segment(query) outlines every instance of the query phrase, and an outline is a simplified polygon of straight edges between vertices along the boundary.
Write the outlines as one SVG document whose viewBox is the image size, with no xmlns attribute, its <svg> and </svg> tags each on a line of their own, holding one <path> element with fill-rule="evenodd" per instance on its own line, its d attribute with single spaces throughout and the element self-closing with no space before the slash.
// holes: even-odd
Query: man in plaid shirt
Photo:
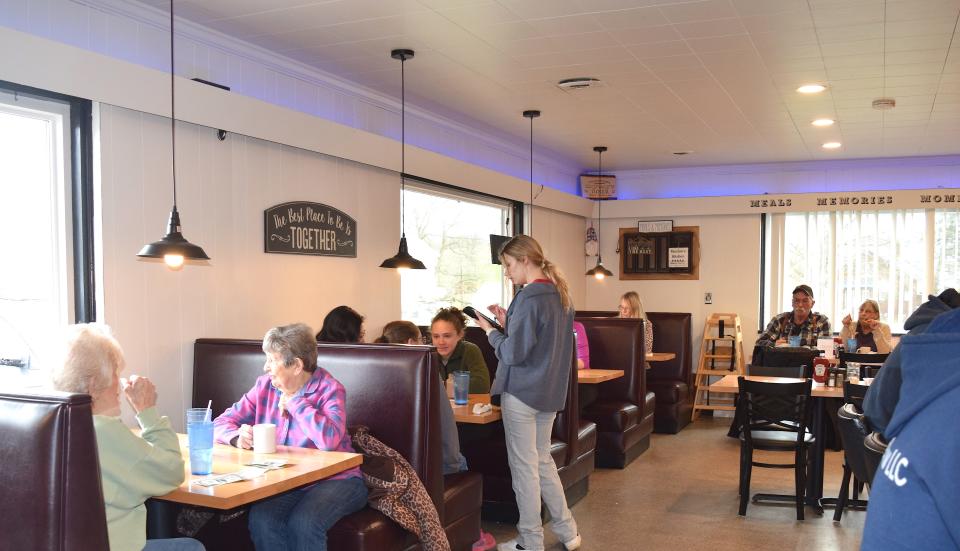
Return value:
<svg viewBox="0 0 960 551">
<path fill-rule="evenodd" d="M 810 286 L 802 284 L 793 289 L 792 311 L 786 312 L 776 316 L 770 321 L 764 332 L 756 342 L 756 346 L 774 346 L 780 343 L 786 343 L 789 336 L 800 336 L 801 346 L 807 346 L 816 347 L 818 337 L 828 338 L 832 337 L 829 320 L 825 315 L 811 311 L 815 302 L 813 292 Z"/>
</svg>

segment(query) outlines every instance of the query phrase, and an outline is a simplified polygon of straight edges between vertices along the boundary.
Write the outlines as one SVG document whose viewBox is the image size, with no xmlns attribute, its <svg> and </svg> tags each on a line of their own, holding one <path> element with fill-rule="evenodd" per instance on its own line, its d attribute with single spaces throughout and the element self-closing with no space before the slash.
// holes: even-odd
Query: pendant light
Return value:
<svg viewBox="0 0 960 551">
<path fill-rule="evenodd" d="M 170 81 L 171 115 L 170 119 L 172 162 L 173 206 L 168 219 L 167 232 L 160 240 L 145 245 L 136 256 L 143 258 L 162 258 L 168 267 L 175 270 L 181 268 L 185 259 L 200 260 L 210 260 L 207 255 L 200 246 L 191 243 L 182 236 L 180 217 L 177 207 L 176 192 L 176 150 L 175 127 L 175 103 L 174 84 L 175 80 L 174 61 L 174 19 L 173 0 L 170 0 Z"/>
<path fill-rule="evenodd" d="M 533 232 L 533 213 L 534 209 L 533 180 L 533 166 L 534 162 L 533 155 L 533 119 L 538 118 L 542 113 L 538 110 L 526 110 L 522 112 L 524 117 L 530 119 L 530 167 L 529 176 L 530 198 L 529 221 L 529 234 L 532 238 Z"/>
<path fill-rule="evenodd" d="M 401 183 L 401 237 L 397 254 L 384 260 L 379 266 L 383 268 L 391 268 L 399 270 L 410 269 L 427 269 L 423 263 L 409 254 L 405 234 L 405 200 L 404 196 L 405 184 L 405 89 L 404 61 L 414 57 L 414 51 L 410 49 L 393 49 L 390 56 L 401 61 L 401 171 L 400 175 Z"/>
<path fill-rule="evenodd" d="M 598 217 L 597 230 L 598 252 L 598 260 L 596 266 L 585 273 L 588 276 L 594 276 L 596 279 L 601 280 L 608 276 L 613 276 L 613 273 L 604 267 L 602 263 L 602 250 L 600 247 L 600 225 L 602 221 L 601 214 L 601 208 L 603 200 L 599 198 L 598 203 Z M 598 153 L 598 170 L 597 172 L 598 178 L 602 179 L 602 155 L 608 148 L 604 146 L 596 146 L 592 149 Z"/>
</svg>

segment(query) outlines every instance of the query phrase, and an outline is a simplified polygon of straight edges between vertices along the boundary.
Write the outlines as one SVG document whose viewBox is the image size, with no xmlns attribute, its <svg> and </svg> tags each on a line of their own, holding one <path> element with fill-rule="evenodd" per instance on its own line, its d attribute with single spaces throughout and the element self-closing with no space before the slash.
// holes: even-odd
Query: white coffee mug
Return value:
<svg viewBox="0 0 960 551">
<path fill-rule="evenodd" d="M 257 424 L 253 426 L 253 448 L 255 453 L 276 453 L 276 426 L 273 424 L 266 423 L 264 424 Z"/>
</svg>

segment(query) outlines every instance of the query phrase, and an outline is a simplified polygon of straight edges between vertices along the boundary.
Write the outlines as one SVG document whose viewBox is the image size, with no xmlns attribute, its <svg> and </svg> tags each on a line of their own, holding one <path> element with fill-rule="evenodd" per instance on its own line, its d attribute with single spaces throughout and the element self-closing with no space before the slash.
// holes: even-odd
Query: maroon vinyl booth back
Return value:
<svg viewBox="0 0 960 551">
<path fill-rule="evenodd" d="M 650 368 L 647 372 L 647 388 L 656 395 L 656 407 L 654 417 L 654 432 L 661 433 L 675 434 L 690 422 L 693 403 L 691 344 L 691 314 L 680 312 L 647 312 L 647 316 L 653 325 L 653 352 L 669 352 L 675 354 L 675 359 L 664 362 L 650 362 Z M 577 311 L 577 317 L 616 317 L 619 313 L 615 311 Z"/>
<path fill-rule="evenodd" d="M 653 323 L 654 349 L 659 352 L 672 352 L 677 356 L 672 360 L 661 362 L 650 362 L 651 368 L 647 373 L 648 388 L 656 394 L 656 409 L 654 419 L 654 431 L 660 433 L 676 434 L 691 421 L 693 402 L 693 386 L 691 370 L 691 314 L 675 312 L 647 312 L 648 318 Z"/>
<path fill-rule="evenodd" d="M 373 344 L 318 344 L 318 363 L 344 385 L 347 398 L 347 418 L 349 427 L 368 426 L 373 435 L 403 455 L 416 471 L 436 506 L 453 549 L 468 549 L 479 533 L 479 518 L 481 494 L 480 477 L 473 473 L 460 473 L 446 477 L 442 475 L 440 408 L 446 398 L 442 390 L 434 358 L 433 347 Z M 195 344 L 193 403 L 202 406 L 211 399 L 218 414 L 231 405 L 250 389 L 262 370 L 265 356 L 261 350 L 261 341 L 225 339 L 198 339 Z M 368 507 L 341 520 L 328 531 L 328 548 L 341 550 L 419 549 L 419 545 L 415 538 L 378 512 Z"/>
<path fill-rule="evenodd" d="M 95 432 L 93 427 L 90 396 L 83 394 L 70 394 L 50 391 L 42 394 L 0 393 L 0 484 L 3 490 L 0 500 L 0 549 L 51 551 L 76 551 L 109 548 Z"/>
<path fill-rule="evenodd" d="M 633 318 L 595 317 L 582 317 L 578 315 L 576 320 L 583 324 L 589 344 L 591 368 L 623 370 L 625 376 L 598 384 L 596 400 L 584 409 L 583 416 L 597 424 L 598 429 L 597 464 L 602 467 L 623 468 L 649 447 L 653 425 L 654 395 L 647 390 L 645 363 L 644 320 Z"/>
</svg>

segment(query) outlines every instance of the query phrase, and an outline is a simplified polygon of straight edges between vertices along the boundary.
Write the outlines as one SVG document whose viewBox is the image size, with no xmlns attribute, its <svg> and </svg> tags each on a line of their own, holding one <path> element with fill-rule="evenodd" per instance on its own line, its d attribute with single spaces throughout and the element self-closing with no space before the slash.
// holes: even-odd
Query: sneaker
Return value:
<svg viewBox="0 0 960 551">
<path fill-rule="evenodd" d="M 581 537 L 578 533 L 574 538 L 570 540 L 562 543 L 567 551 L 574 551 L 580 548 L 581 544 Z"/>
<path fill-rule="evenodd" d="M 523 551 L 525 548 L 518 543 L 516 539 L 512 539 L 504 543 L 499 544 L 497 547 L 498 551 Z"/>
<path fill-rule="evenodd" d="M 478 541 L 473 544 L 471 551 L 492 551 L 497 545 L 494 537 L 490 534 L 481 530 L 481 536 Z"/>
</svg>

